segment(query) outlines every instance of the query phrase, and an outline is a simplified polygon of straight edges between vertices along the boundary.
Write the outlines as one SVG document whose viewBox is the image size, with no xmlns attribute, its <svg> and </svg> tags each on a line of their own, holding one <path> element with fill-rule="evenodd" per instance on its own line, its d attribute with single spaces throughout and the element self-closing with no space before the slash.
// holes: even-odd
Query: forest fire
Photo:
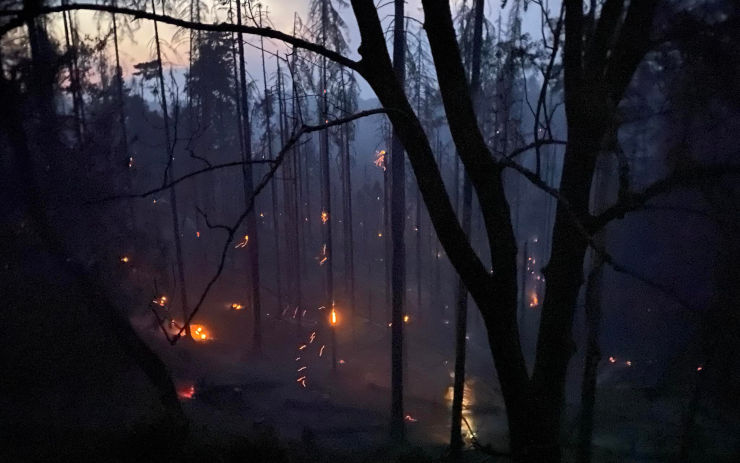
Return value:
<svg viewBox="0 0 740 463">
<path fill-rule="evenodd" d="M 2 290 L 13 351 L 6 371 L 18 373 L 6 404 L 14 436 L 2 460 L 23 461 L 69 448 L 99 462 L 121 449 L 142 461 L 187 459 L 201 454 L 209 461 L 262 461 L 269 454 L 314 461 L 470 460 L 662 459 L 709 462 L 740 455 L 739 408 L 730 406 L 740 383 L 735 327 L 736 255 L 740 253 L 739 164 L 734 134 L 740 131 L 740 106 L 733 103 L 740 66 L 739 12 L 734 1 L 643 2 L 505 2 L 356 2 L 348 9 L 343 0 L 190 4 L 190 14 L 160 2 L 14 1 L 0 8 L 0 137 L 8 168 L 0 170 L 4 195 Z"/>
<path fill-rule="evenodd" d="M 384 150 L 380 150 L 376 152 L 376 153 L 374 162 L 375 166 L 382 168 L 384 172 L 386 170 L 386 166 L 385 159 L 386 151 Z"/>
<path fill-rule="evenodd" d="M 316 258 L 319 262 L 320 266 L 324 264 L 328 259 L 327 252 L 327 245 L 323 243 L 320 253 Z"/>
<path fill-rule="evenodd" d="M 330 316 L 330 323 L 333 327 L 334 326 L 337 324 L 337 314 L 334 308 L 332 308 Z"/>
<path fill-rule="evenodd" d="M 249 236 L 247 235 L 245 235 L 242 240 L 242 241 L 238 243 L 235 247 L 236 248 L 243 248 L 247 245 L 249 240 Z"/>
<path fill-rule="evenodd" d="M 196 341 L 201 342 L 207 341 L 212 339 L 212 337 L 204 325 L 196 324 L 190 324 L 191 333 L 191 337 Z"/>
<path fill-rule="evenodd" d="M 191 400 L 195 395 L 195 386 L 191 384 L 183 386 L 177 388 L 177 394 L 180 399 Z"/>
<path fill-rule="evenodd" d="M 463 389 L 462 412 L 463 422 L 468 429 L 469 433 L 469 437 L 474 437 L 476 425 L 470 408 L 475 404 L 475 395 L 472 381 L 465 380 Z M 447 406 L 451 409 L 454 395 L 454 386 L 449 386 L 444 398 Z M 454 373 L 450 372 L 450 378 L 454 379 Z"/>
</svg>

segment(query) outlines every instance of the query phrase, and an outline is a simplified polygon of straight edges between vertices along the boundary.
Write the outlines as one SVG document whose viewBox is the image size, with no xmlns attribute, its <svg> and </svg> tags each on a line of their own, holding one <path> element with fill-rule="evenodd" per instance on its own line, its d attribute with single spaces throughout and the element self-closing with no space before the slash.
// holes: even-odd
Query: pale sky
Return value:
<svg viewBox="0 0 740 463">
<path fill-rule="evenodd" d="M 119 30 L 119 47 L 124 75 L 130 76 L 133 71 L 133 64 L 151 60 L 155 56 L 153 44 L 153 22 L 146 20 L 133 21 L 132 25 L 135 30 L 132 37 L 123 33 L 123 25 L 131 19 L 127 17 L 118 16 Z M 292 34 L 295 11 L 306 22 L 309 0 L 263 0 L 275 29 Z M 167 64 L 177 67 L 183 67 L 187 64 L 188 42 L 186 37 L 182 36 L 178 46 L 175 27 L 160 23 L 159 28 L 162 51 Z M 99 25 L 106 33 L 109 26 L 104 14 L 87 11 L 75 12 L 82 35 L 97 36 Z M 540 15 L 537 5 L 531 5 L 524 17 L 523 30 L 532 34 L 535 39 L 540 38 Z M 346 8 L 343 15 L 349 30 L 348 38 L 350 49 L 350 56 L 357 58 L 356 50 L 359 45 L 359 35 L 351 8 Z M 248 71 L 255 79 L 260 80 L 261 72 L 259 65 L 260 54 L 257 48 L 246 45 L 245 52 L 248 64 Z M 393 13 L 393 1 L 376 0 L 376 3 L 384 5 L 379 11 L 381 19 L 386 26 L 390 23 Z M 407 0 L 406 14 L 419 20 L 424 20 L 420 0 Z M 495 24 L 500 12 L 501 0 L 491 0 L 486 4 L 486 17 Z M 204 15 L 203 22 L 220 22 L 225 20 L 225 11 L 221 10 Z M 267 50 L 287 50 L 279 41 L 265 40 Z M 373 96 L 367 85 L 361 81 L 362 98 L 369 98 Z M 55 21 L 56 37 L 63 37 L 62 21 Z M 551 1 L 550 6 L 552 15 L 556 15 L 561 1 Z M 259 45 L 259 37 L 245 35 L 246 42 Z M 507 11 L 515 1 L 508 0 Z M 504 22 L 508 14 L 504 12 L 502 15 Z M 459 5 L 461 0 L 453 2 Z"/>
</svg>

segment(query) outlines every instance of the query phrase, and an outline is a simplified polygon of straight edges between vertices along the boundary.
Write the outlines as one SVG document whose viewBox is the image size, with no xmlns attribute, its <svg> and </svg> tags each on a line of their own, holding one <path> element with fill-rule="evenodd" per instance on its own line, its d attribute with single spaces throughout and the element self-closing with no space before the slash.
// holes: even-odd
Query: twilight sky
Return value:
<svg viewBox="0 0 740 463">
<path fill-rule="evenodd" d="M 133 64 L 151 60 L 155 56 L 153 39 L 154 33 L 153 22 L 144 20 L 130 21 L 130 18 L 118 16 L 119 29 L 120 51 L 124 75 L 129 76 L 133 71 Z M 262 0 L 274 28 L 288 33 L 292 33 L 295 12 L 306 22 L 310 0 Z M 162 50 L 166 64 L 179 68 L 184 68 L 188 61 L 188 42 L 186 36 L 181 33 L 178 40 L 177 28 L 161 23 L 159 29 Z M 92 36 L 102 35 L 109 30 L 109 22 L 103 14 L 79 10 L 76 14 L 81 34 Z M 246 42 L 256 46 L 245 46 L 245 53 L 248 64 L 248 72 L 258 81 L 261 77 L 261 71 L 259 67 L 259 36 L 245 36 Z M 339 7 L 348 26 L 350 55 L 355 55 L 359 42 L 359 36 L 351 7 L 343 8 Z M 541 37 L 539 8 L 533 4 L 524 16 L 523 29 L 535 38 Z M 379 11 L 381 19 L 387 27 L 390 23 L 393 13 L 393 1 L 376 0 L 376 4 L 382 5 Z M 423 21 L 423 14 L 420 0 L 407 0 L 406 15 Z M 486 17 L 495 24 L 501 11 L 501 0 L 487 1 L 486 10 Z M 224 9 L 220 8 L 204 15 L 203 22 L 223 22 L 226 16 Z M 265 39 L 265 47 L 270 50 L 286 49 L 279 41 Z M 360 81 L 362 98 L 371 98 L 373 94 L 365 83 Z M 62 20 L 57 20 L 52 23 L 58 38 L 63 36 Z M 551 15 L 556 15 L 561 1 L 555 0 L 550 3 Z M 123 33 L 125 23 L 130 25 L 131 33 Z M 506 10 L 510 9 L 516 1 L 508 0 Z M 508 14 L 505 10 L 501 17 L 504 24 Z M 201 0 L 210 5 L 216 3 L 209 0 Z M 459 5 L 463 1 L 455 1 L 453 7 Z"/>
</svg>

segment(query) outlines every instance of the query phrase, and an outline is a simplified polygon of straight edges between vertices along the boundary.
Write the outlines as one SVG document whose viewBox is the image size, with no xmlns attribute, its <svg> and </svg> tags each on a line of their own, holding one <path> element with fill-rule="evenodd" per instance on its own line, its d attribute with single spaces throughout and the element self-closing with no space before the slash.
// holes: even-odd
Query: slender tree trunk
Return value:
<svg viewBox="0 0 740 463">
<path fill-rule="evenodd" d="M 467 305 L 468 293 L 463 280 L 459 277 L 458 282 L 456 329 L 456 346 L 455 373 L 453 391 L 451 432 L 450 445 L 453 457 L 459 457 L 463 444 L 461 432 L 465 377 L 467 326 Z M 476 0 L 475 5 L 474 32 L 473 41 L 471 79 L 470 84 L 473 103 L 475 107 L 480 91 L 480 72 L 484 0 Z M 471 237 L 472 195 L 472 187 L 469 176 L 465 172 L 463 185 L 462 222 L 463 231 L 470 240 Z"/>
<path fill-rule="evenodd" d="M 403 145 L 394 128 L 392 139 L 391 162 L 392 181 L 391 188 L 392 283 L 391 352 L 391 388 L 392 392 L 391 409 L 391 431 L 392 437 L 396 442 L 405 440 L 404 423 L 403 384 L 404 304 L 406 271 L 404 234 L 406 213 L 405 208 L 405 166 Z M 405 56 L 406 40 L 404 30 L 404 0 L 395 0 L 395 9 L 393 55 L 394 71 L 399 82 L 403 88 L 405 77 Z"/>
<path fill-rule="evenodd" d="M 79 93 L 80 89 L 78 79 L 78 75 L 76 67 L 76 59 L 72 59 L 76 54 L 76 50 L 73 49 L 70 36 L 71 35 L 70 26 L 69 12 L 63 12 L 62 15 L 64 30 L 66 50 L 68 57 L 67 65 L 69 76 L 69 80 L 70 92 L 72 96 L 73 110 L 75 124 L 75 128 L 78 146 L 83 146 L 83 139 Z"/>
<path fill-rule="evenodd" d="M 324 306 L 329 310 L 333 309 L 334 301 L 333 278 L 333 263 L 334 259 L 332 237 L 332 223 L 330 170 L 329 155 L 329 135 L 328 130 L 323 130 L 320 134 L 320 160 L 322 185 L 321 192 L 321 204 L 323 248 L 326 259 L 324 264 L 325 270 L 325 299 Z M 327 58 L 322 56 L 321 71 L 321 86 L 322 92 L 320 110 L 321 123 L 325 123 L 328 119 Z M 321 9 L 321 45 L 325 47 L 327 42 L 328 0 L 322 0 Z M 332 369 L 336 370 L 337 361 L 336 342 L 334 338 L 334 329 L 332 326 Z"/>
<path fill-rule="evenodd" d="M 275 252 L 276 272 L 277 298 L 278 314 L 283 310 L 282 270 L 280 248 L 279 244 L 280 236 L 278 210 L 278 193 L 276 180 L 271 181 L 271 191 L 273 222 L 273 228 Z M 265 63 L 264 44 L 263 37 L 260 35 L 260 42 L 263 77 L 264 99 L 264 110 L 266 129 L 266 140 L 269 158 L 273 159 L 271 118 L 272 106 L 269 95 L 266 68 Z M 260 20 L 260 27 L 262 27 L 262 11 L 261 4 L 259 4 L 258 13 Z"/>
<path fill-rule="evenodd" d="M 592 454 L 592 439 L 593 431 L 598 367 L 601 357 L 599 342 L 601 315 L 601 304 L 600 300 L 603 275 L 603 261 L 594 255 L 593 267 L 587 279 L 585 309 L 586 327 L 586 349 L 581 391 L 581 404 L 579 430 L 578 457 L 581 463 L 590 463 Z"/>
<path fill-rule="evenodd" d="M 294 208 L 293 212 L 294 220 L 294 231 L 295 239 L 293 245 L 293 251 L 297 260 L 294 264 L 295 268 L 297 294 L 296 298 L 297 304 L 295 309 L 298 313 L 297 335 L 301 337 L 302 301 L 302 272 L 304 269 L 306 248 L 304 228 L 305 224 L 305 220 L 308 216 L 304 212 L 304 208 L 302 191 L 303 185 L 302 176 L 304 172 L 302 168 L 301 155 L 302 154 L 300 146 L 296 146 L 293 150 L 292 162 L 294 175 L 293 182 L 293 198 Z M 294 124 L 298 124 L 300 120 L 300 105 L 298 91 L 295 79 L 295 63 L 297 50 L 293 48 L 293 58 L 290 63 L 290 71 L 292 80 L 291 85 L 292 87 L 291 92 L 293 96 L 292 113 Z M 287 120 L 286 121 L 286 127 L 288 127 Z"/>
<path fill-rule="evenodd" d="M 292 193 L 293 181 L 296 174 L 293 168 L 293 156 L 284 163 L 283 188 L 283 208 L 281 213 L 283 216 L 283 234 L 285 254 L 288 265 L 286 269 L 287 282 L 286 283 L 287 303 L 287 308 L 295 307 L 295 297 L 297 290 L 295 287 L 295 271 L 297 260 L 293 252 L 292 221 L 294 217 L 292 213 L 293 209 L 292 201 L 294 197 Z M 276 56 L 277 87 L 276 96 L 278 104 L 278 121 L 279 137 L 281 146 L 285 145 L 287 132 L 287 124 L 285 112 L 285 106 L 282 79 L 279 56 Z M 288 309 L 280 307 L 277 313 L 277 318 L 281 320 L 283 312 Z M 276 238 L 276 246 L 278 241 Z"/>
<path fill-rule="evenodd" d="M 248 256 L 251 306 L 253 313 L 253 351 L 257 353 L 261 352 L 262 344 L 260 285 L 259 262 L 259 247 L 258 232 L 255 213 L 253 209 L 247 216 L 247 235 L 249 239 L 247 247 Z M 244 182 L 245 201 L 248 202 L 254 193 L 253 172 L 252 166 L 248 161 L 252 160 L 251 144 L 251 126 L 250 122 L 243 39 L 241 33 L 238 36 L 239 75 L 242 125 L 243 129 L 244 149 L 242 153 L 242 159 L 245 163 L 242 170 Z M 237 15 L 237 25 L 242 26 L 241 5 L 241 0 L 235 0 Z"/>
<path fill-rule="evenodd" d="M 116 85 L 119 121 L 121 133 L 121 141 L 119 148 L 121 151 L 120 155 L 115 161 L 116 163 L 125 161 L 129 167 L 129 171 L 126 176 L 128 192 L 133 194 L 133 176 L 130 170 L 133 165 L 133 158 L 129 152 L 128 141 L 128 135 L 124 102 L 124 82 L 120 60 L 118 41 L 117 24 L 116 16 L 113 12 L 111 19 L 113 33 L 116 68 Z M 133 201 L 128 201 L 129 229 L 134 230 L 136 226 L 136 218 L 133 206 Z"/>
<path fill-rule="evenodd" d="M 343 218 L 345 281 L 345 293 L 348 297 L 348 301 L 351 312 L 352 335 L 354 340 L 356 321 L 354 263 L 353 221 L 352 206 L 352 193 L 350 147 L 350 128 L 349 124 L 344 124 L 341 130 L 343 145 L 342 161 L 343 179 L 343 194 L 344 198 L 343 207 Z M 349 114 L 349 106 L 347 92 L 349 91 L 344 79 L 344 71 L 343 68 L 341 72 L 342 98 L 343 109 L 345 114 Z"/>
<path fill-rule="evenodd" d="M 171 187 L 170 192 L 171 213 L 173 224 L 174 243 L 175 243 L 178 284 L 180 288 L 181 306 L 187 337 L 190 338 L 190 326 L 187 322 L 190 314 L 190 310 L 187 297 L 187 291 L 183 258 L 179 217 L 177 205 L 176 187 Z M 170 135 L 170 123 L 167 103 L 165 82 L 164 80 L 157 21 L 154 21 L 155 40 L 158 68 L 158 77 L 161 95 L 161 104 L 163 115 L 164 128 L 167 157 L 166 179 L 168 183 L 174 176 L 173 170 L 174 164 L 174 145 L 171 140 Z M 151 1 L 153 13 L 156 12 L 154 0 Z M 164 12 L 164 0 L 162 4 Z"/>
</svg>

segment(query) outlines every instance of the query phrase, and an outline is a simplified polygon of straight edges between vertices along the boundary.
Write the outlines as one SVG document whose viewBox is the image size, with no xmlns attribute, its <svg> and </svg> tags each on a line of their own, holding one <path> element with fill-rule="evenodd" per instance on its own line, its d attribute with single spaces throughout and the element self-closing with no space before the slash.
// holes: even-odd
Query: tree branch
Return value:
<svg viewBox="0 0 740 463">
<path fill-rule="evenodd" d="M 218 268 L 207 284 L 198 301 L 180 330 L 169 342 L 173 345 L 178 341 L 202 306 L 212 287 L 219 278 L 223 271 L 225 263 L 226 255 L 240 226 L 251 212 L 253 210 L 256 198 L 269 183 L 287 155 L 303 135 L 313 132 L 323 130 L 350 122 L 357 119 L 377 114 L 388 114 L 388 110 L 380 108 L 359 112 L 344 118 L 332 120 L 320 125 L 304 125 L 293 134 L 277 154 L 269 170 L 255 187 L 251 196 L 247 201 L 246 208 L 231 226 L 213 226 L 226 230 L 228 235 L 223 246 Z"/>
<path fill-rule="evenodd" d="M 709 180 L 740 174 L 740 165 L 722 165 L 682 171 L 655 182 L 646 188 L 642 192 L 625 194 L 623 199 L 590 220 L 587 226 L 590 233 L 596 233 L 614 219 L 621 218 L 626 214 L 640 208 L 653 198 L 677 188 L 684 188 L 697 185 Z"/>
<path fill-rule="evenodd" d="M 294 36 L 267 27 L 241 26 L 224 22 L 217 24 L 208 24 L 184 20 L 170 16 L 151 13 L 136 9 L 119 7 L 111 5 L 89 4 L 70 4 L 37 8 L 30 10 L 6 10 L 0 11 L 0 16 L 14 16 L 8 22 L 0 26 L 0 38 L 10 31 L 21 26 L 28 20 L 40 15 L 77 10 L 90 10 L 132 16 L 134 20 L 139 19 L 147 19 L 188 29 L 205 31 L 242 33 L 256 35 L 276 39 L 303 49 L 316 53 L 351 69 L 359 71 L 360 63 L 344 56 L 339 53 L 322 46 Z"/>
</svg>

